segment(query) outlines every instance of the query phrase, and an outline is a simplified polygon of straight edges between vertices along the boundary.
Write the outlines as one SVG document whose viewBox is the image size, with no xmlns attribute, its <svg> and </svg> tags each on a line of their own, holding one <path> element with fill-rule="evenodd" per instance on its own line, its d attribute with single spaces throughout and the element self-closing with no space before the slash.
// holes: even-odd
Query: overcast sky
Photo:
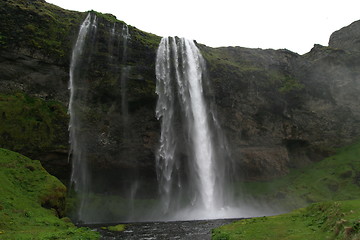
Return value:
<svg viewBox="0 0 360 240">
<path fill-rule="evenodd" d="M 301 54 L 308 52 L 315 43 L 327 46 L 331 33 L 360 19 L 360 2 L 356 0 L 233 0 L 113 0 L 48 0 L 46 1 L 67 9 L 81 11 L 94 10 L 105 13 L 111 13 L 121 20 L 144 31 L 153 33 L 160 36 L 176 36 L 189 38 L 212 47 L 227 46 L 237 46 L 255 48 L 271 48 L 276 49 L 285 48 Z"/>
</svg>

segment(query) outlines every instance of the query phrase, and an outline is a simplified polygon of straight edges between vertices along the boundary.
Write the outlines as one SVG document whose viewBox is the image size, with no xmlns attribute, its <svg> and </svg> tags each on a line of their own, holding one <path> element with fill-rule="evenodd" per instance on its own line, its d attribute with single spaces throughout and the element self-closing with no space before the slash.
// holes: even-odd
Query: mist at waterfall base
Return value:
<svg viewBox="0 0 360 240">
<path fill-rule="evenodd" d="M 273 214 L 274 210 L 248 199 L 235 186 L 239 176 L 237 168 L 232 160 L 228 145 L 217 118 L 215 104 L 203 57 L 193 41 L 171 37 L 162 39 L 156 56 L 156 91 L 158 98 L 155 114 L 161 126 L 160 138 L 154 161 L 157 179 L 144 175 L 141 169 L 107 169 L 96 163 L 108 154 L 116 157 L 119 162 L 138 161 L 132 158 L 131 149 L 127 146 L 132 137 L 132 117 L 128 104 L 128 85 L 133 66 L 128 61 L 128 45 L 132 43 L 130 29 L 123 23 L 117 23 L 107 27 L 93 13 L 89 13 L 80 28 L 73 50 L 70 68 L 69 132 L 71 152 L 69 157 L 72 163 L 71 196 L 76 202 L 72 217 L 78 223 L 98 223 L 148 221 L 189 220 L 227 218 L 238 218 Z M 113 79 L 112 83 L 118 91 L 119 99 L 102 99 L 97 92 L 101 90 L 94 79 L 98 78 L 96 66 L 107 69 L 106 79 Z M 108 59 L 100 64 L 95 60 L 105 55 L 109 55 Z M 105 34 L 109 36 L 106 42 L 99 38 Z M 118 148 L 110 148 L 109 141 Z"/>
</svg>

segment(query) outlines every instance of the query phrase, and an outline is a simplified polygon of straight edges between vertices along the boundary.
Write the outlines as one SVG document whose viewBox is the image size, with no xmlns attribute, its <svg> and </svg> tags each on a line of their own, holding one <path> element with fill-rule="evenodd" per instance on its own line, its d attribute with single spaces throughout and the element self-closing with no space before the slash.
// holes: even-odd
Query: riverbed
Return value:
<svg viewBox="0 0 360 240">
<path fill-rule="evenodd" d="M 211 229 L 227 224 L 228 224 L 240 219 L 218 219 L 216 220 L 208 220 L 186 221 L 157 222 L 150 222 L 130 223 L 126 224 L 125 230 L 121 232 L 111 231 L 102 229 L 101 226 L 88 226 L 101 233 L 101 239 L 106 240 L 176 240 L 202 240 L 211 239 Z"/>
</svg>

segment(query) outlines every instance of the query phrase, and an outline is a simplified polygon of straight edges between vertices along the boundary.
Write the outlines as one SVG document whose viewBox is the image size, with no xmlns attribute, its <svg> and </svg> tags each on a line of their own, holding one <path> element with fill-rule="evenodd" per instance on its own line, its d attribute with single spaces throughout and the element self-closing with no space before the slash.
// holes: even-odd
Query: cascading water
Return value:
<svg viewBox="0 0 360 240">
<path fill-rule="evenodd" d="M 76 221 L 88 223 L 118 221 L 175 220 L 216 218 L 244 216 L 231 209 L 231 215 L 229 210 L 233 205 L 231 191 L 226 190 L 231 183 L 230 179 L 231 159 L 227 150 L 227 145 L 216 116 L 215 105 L 212 101 L 211 88 L 206 73 L 205 61 L 193 41 L 176 38 L 163 38 L 158 49 L 156 63 L 156 72 L 157 82 L 156 91 L 159 96 L 155 114 L 161 121 L 161 137 L 156 159 L 157 171 L 161 196 L 161 212 L 156 206 L 157 200 L 153 193 L 156 185 L 143 176 L 141 170 L 133 168 L 129 172 L 103 168 L 101 164 L 109 159 L 136 166 L 140 165 L 142 159 L 133 158 L 134 136 L 136 132 L 130 128 L 136 126 L 129 113 L 127 96 L 129 76 L 134 68 L 130 67 L 127 59 L 130 34 L 126 24 L 105 25 L 102 18 L 96 19 L 95 13 L 89 13 L 81 25 L 75 46 L 72 54 L 70 70 L 70 98 L 69 105 L 70 121 L 69 128 L 70 134 L 72 169 L 71 181 L 79 199 Z M 106 73 L 99 77 L 97 69 L 105 69 Z M 106 42 L 97 36 L 110 35 Z M 135 144 L 143 144 L 141 137 Z M 108 53 L 107 61 L 102 61 Z"/>
<path fill-rule="evenodd" d="M 74 185 L 75 190 L 80 194 L 80 201 L 78 215 L 78 219 L 81 219 L 86 202 L 90 178 L 89 175 L 88 165 L 86 159 L 86 152 L 83 140 L 79 133 L 81 126 L 81 115 L 78 110 L 81 108 L 81 101 L 77 101 L 84 97 L 83 86 L 79 82 L 81 78 L 81 69 L 84 62 L 84 48 L 86 44 L 86 39 L 89 37 L 90 33 L 96 31 L 97 23 L 96 16 L 89 13 L 81 25 L 76 43 L 73 49 L 70 68 L 70 77 L 69 84 L 70 96 L 68 112 L 70 115 L 69 129 L 70 151 L 69 160 L 71 157 L 72 165 L 71 183 Z"/>
<path fill-rule="evenodd" d="M 125 24 L 124 23 L 122 30 L 123 47 L 123 52 L 122 57 L 123 55 L 122 62 L 125 63 L 127 59 L 127 49 L 128 41 L 130 38 L 129 30 L 127 25 Z"/>
<path fill-rule="evenodd" d="M 194 42 L 183 38 L 179 39 L 170 37 L 162 39 L 157 52 L 156 67 L 157 84 L 156 89 L 158 96 L 156 111 L 157 118 L 161 120 L 161 137 L 156 162 L 162 200 L 162 213 L 174 219 L 189 218 L 203 218 L 226 217 L 222 212 L 232 201 L 225 185 L 229 182 L 226 173 L 231 163 L 225 142 L 215 116 L 214 110 L 206 102 L 203 89 L 206 73 L 205 62 Z M 196 216 L 181 216 L 183 211 L 196 213 Z"/>
<path fill-rule="evenodd" d="M 130 66 L 125 66 L 125 64 L 127 60 L 127 49 L 128 41 L 130 37 L 128 26 L 124 23 L 122 30 L 123 47 L 122 58 L 122 65 L 123 63 L 120 82 L 121 86 L 121 101 L 122 117 L 124 129 L 123 132 L 124 139 L 128 137 L 128 111 L 127 90 L 127 82 L 130 70 Z"/>
<path fill-rule="evenodd" d="M 113 64 L 115 62 L 115 58 L 112 53 L 114 52 L 114 48 L 115 42 L 117 38 L 116 29 L 116 23 L 113 23 L 112 27 L 110 28 L 109 35 L 109 41 L 108 45 L 109 59 L 110 64 Z"/>
<path fill-rule="evenodd" d="M 114 143 L 114 132 L 109 131 L 108 123 L 109 119 L 119 125 L 116 138 L 122 140 L 117 142 L 121 151 L 117 152 L 119 161 L 128 158 L 130 145 L 128 138 L 130 134 L 127 93 L 127 82 L 131 68 L 127 65 L 127 50 L 130 37 L 128 26 L 124 24 L 105 25 L 102 18 L 98 19 L 94 13 L 89 13 L 81 25 L 76 42 L 74 46 L 71 59 L 69 88 L 70 92 L 69 109 L 70 118 L 69 129 L 69 135 L 71 148 L 69 158 L 72 162 L 71 184 L 75 191 L 78 202 L 75 221 L 86 223 L 106 221 L 115 221 L 114 219 L 124 219 L 134 216 L 135 207 L 133 203 L 137 193 L 138 185 L 138 180 L 136 176 L 127 179 L 131 187 L 117 190 L 109 193 L 107 189 L 109 181 L 115 182 L 113 178 L 114 171 L 109 170 L 103 171 L 94 165 L 94 159 L 99 159 L 98 151 L 102 153 L 101 158 L 107 153 L 110 142 Z M 100 86 L 108 83 L 113 84 L 113 89 L 117 88 L 121 95 L 121 99 L 114 99 L 110 102 L 106 102 L 107 98 Z M 112 200 L 116 198 L 123 205 L 128 205 L 127 213 L 119 211 L 113 213 L 114 201 L 108 201 L 110 194 Z M 99 67 L 106 69 L 107 73 L 99 82 L 96 70 Z M 109 35 L 108 41 L 101 41 L 98 36 L 105 34 Z M 104 55 L 108 55 L 108 61 L 99 61 Z M 98 102 L 93 101 L 94 96 L 98 98 Z M 94 116 L 98 118 L 96 122 L 92 121 Z M 99 211 L 99 206 L 103 207 L 102 211 Z M 104 100 L 98 97 L 102 96 Z"/>
</svg>

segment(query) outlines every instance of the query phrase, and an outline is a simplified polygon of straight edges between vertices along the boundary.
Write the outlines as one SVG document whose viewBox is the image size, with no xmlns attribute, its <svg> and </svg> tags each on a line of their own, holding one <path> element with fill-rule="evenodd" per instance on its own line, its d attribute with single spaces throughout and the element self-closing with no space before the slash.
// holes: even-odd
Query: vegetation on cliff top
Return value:
<svg viewBox="0 0 360 240">
<path fill-rule="evenodd" d="M 0 47 L 4 49 L 17 49 L 26 50 L 30 54 L 40 53 L 44 57 L 52 61 L 59 62 L 67 61 L 72 45 L 72 37 L 77 30 L 79 23 L 84 16 L 84 13 L 75 12 L 63 9 L 54 5 L 49 4 L 42 0 L 5 0 L 0 2 L 0 29 L 1 43 Z"/>
<path fill-rule="evenodd" d="M 304 86 L 298 79 L 294 77 L 292 73 L 286 69 L 282 69 L 281 62 L 289 56 L 296 57 L 296 54 L 286 50 L 272 50 L 250 49 L 239 47 L 233 47 L 211 48 L 200 45 L 199 46 L 204 57 L 209 64 L 209 70 L 214 81 L 217 82 L 221 82 L 227 79 L 240 79 L 244 78 L 248 81 L 252 81 L 256 79 L 256 83 L 265 88 L 275 89 L 282 94 L 294 93 L 302 90 Z"/>
<path fill-rule="evenodd" d="M 66 188 L 60 181 L 46 172 L 41 165 L 39 161 L 32 160 L 12 151 L 0 149 L 0 239 L 93 239 L 97 239 L 99 235 L 84 228 L 76 228 L 68 218 L 59 219 L 64 216 Z"/>
<path fill-rule="evenodd" d="M 68 65 L 70 60 L 71 50 L 81 23 L 87 13 L 73 11 L 67 10 L 41 0 L 4 0 L 0 2 L 0 49 L 14 49 L 24 53 L 37 56 L 52 62 Z M 129 28 L 133 36 L 134 41 L 138 42 L 137 45 L 138 48 L 156 49 L 161 38 L 153 34 L 147 33 L 130 26 Z M 124 22 L 116 19 L 114 15 L 100 13 L 95 11 L 91 11 L 110 24 L 117 22 L 124 24 Z"/>
</svg>

